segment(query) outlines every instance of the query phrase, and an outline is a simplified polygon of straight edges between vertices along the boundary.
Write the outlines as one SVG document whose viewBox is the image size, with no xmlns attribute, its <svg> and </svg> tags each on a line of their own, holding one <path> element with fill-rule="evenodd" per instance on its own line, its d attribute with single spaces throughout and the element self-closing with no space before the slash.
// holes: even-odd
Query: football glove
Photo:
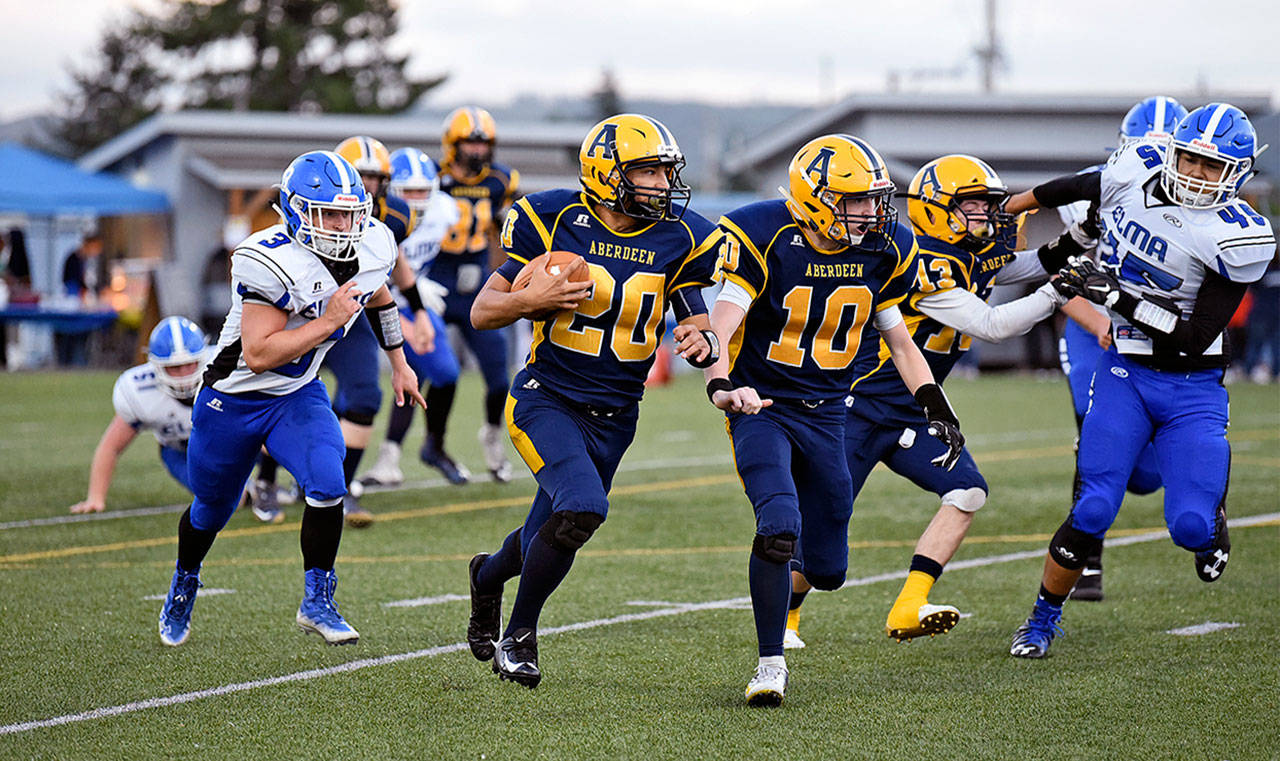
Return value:
<svg viewBox="0 0 1280 761">
<path fill-rule="evenodd" d="M 701 369 L 704 369 L 712 366 L 719 360 L 720 350 L 719 341 L 717 336 L 714 331 L 704 329 L 700 331 L 704 339 L 708 344 L 709 350 L 705 357 L 701 360 L 697 360 L 691 357 L 687 360 L 691 366 Z"/>
<path fill-rule="evenodd" d="M 427 277 L 420 277 L 416 282 L 416 288 L 425 308 L 434 312 L 438 315 L 443 315 L 445 308 L 444 297 L 448 295 L 449 289 L 441 284 Z"/>
<path fill-rule="evenodd" d="M 1054 282 L 1055 288 L 1065 296 L 1081 296 L 1094 303 L 1110 308 L 1114 307 L 1123 292 L 1120 282 L 1112 275 L 1099 269 L 1091 260 L 1083 257 L 1075 257 L 1069 260 L 1068 265 L 1059 272 L 1059 279 Z"/>
<path fill-rule="evenodd" d="M 921 385 L 914 393 L 914 397 L 923 410 L 929 423 L 925 432 L 943 443 L 948 451 L 930 461 L 934 466 L 942 467 L 949 471 L 953 468 L 963 451 L 965 441 L 957 418 L 940 386 L 935 383 Z"/>
</svg>

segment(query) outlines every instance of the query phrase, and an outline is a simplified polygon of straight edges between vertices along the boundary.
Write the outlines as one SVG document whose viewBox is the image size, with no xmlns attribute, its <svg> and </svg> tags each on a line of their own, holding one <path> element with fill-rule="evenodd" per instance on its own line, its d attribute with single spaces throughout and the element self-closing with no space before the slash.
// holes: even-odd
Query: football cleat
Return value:
<svg viewBox="0 0 1280 761">
<path fill-rule="evenodd" d="M 184 643 L 189 636 L 191 615 L 198 589 L 201 585 L 198 572 L 186 572 L 175 565 L 175 571 L 171 581 L 171 586 L 166 598 L 159 617 L 159 632 L 162 642 L 166 645 L 175 647 Z"/>
<path fill-rule="evenodd" d="M 785 629 L 783 644 L 784 649 L 802 649 L 806 647 L 805 643 L 799 636 L 797 631 L 792 629 Z"/>
<path fill-rule="evenodd" d="M 489 472 L 494 480 L 503 483 L 510 481 L 513 474 L 512 467 L 506 455 L 505 447 L 503 442 L 504 436 L 499 426 L 495 424 L 483 424 L 479 430 L 478 437 L 483 449 L 485 459 Z"/>
<path fill-rule="evenodd" d="M 758 665 L 755 673 L 744 692 L 748 706 L 775 707 L 782 704 L 788 680 L 788 671 L 782 658 L 778 655 L 776 662 L 770 659 L 768 663 L 763 662 Z"/>
<path fill-rule="evenodd" d="M 1100 601 L 1104 600 L 1103 589 L 1102 569 L 1086 566 L 1069 595 L 1069 600 Z"/>
<path fill-rule="evenodd" d="M 328 645 L 356 644 L 360 634 L 344 620 L 338 611 L 333 595 L 336 588 L 336 572 L 313 568 L 305 572 L 305 594 L 297 613 L 295 620 L 302 632 L 320 634 Z"/>
<path fill-rule="evenodd" d="M 887 635 L 900 643 L 918 637 L 927 635 L 931 637 L 949 632 L 959 620 L 959 612 L 955 607 L 947 605 L 936 605 L 925 603 L 919 607 L 915 614 L 916 622 L 904 625 L 901 621 L 894 621 L 894 611 L 891 610 L 885 629 Z"/>
<path fill-rule="evenodd" d="M 405 479 L 399 464 L 401 453 L 400 445 L 394 442 L 384 440 L 380 445 L 377 459 L 373 465 L 359 480 L 362 485 L 369 486 L 394 487 L 401 485 Z"/>
<path fill-rule="evenodd" d="M 525 627 L 515 631 L 497 643 L 492 668 L 501 680 L 515 682 L 531 689 L 536 688 L 541 678 L 538 662 L 536 635 L 533 629 Z"/>
<path fill-rule="evenodd" d="M 357 498 L 349 493 L 343 496 L 343 512 L 346 525 L 355 528 L 366 528 L 374 522 L 375 518 L 371 512 L 361 506 Z"/>
<path fill-rule="evenodd" d="M 1062 613 L 1062 608 L 1038 599 L 1031 615 L 1015 632 L 1010 654 L 1016 657 L 1039 659 L 1047 656 L 1049 646 L 1055 637 L 1064 634 L 1059 624 Z"/>
<path fill-rule="evenodd" d="M 1216 581 L 1223 573 L 1227 564 L 1229 553 L 1228 549 L 1216 547 L 1206 551 L 1195 553 L 1195 566 L 1197 574 L 1202 581 L 1209 583 Z"/>
<path fill-rule="evenodd" d="M 470 479 L 470 474 L 465 467 L 458 465 L 433 438 L 429 437 L 419 452 L 421 462 L 429 466 L 438 469 L 452 485 L 462 485 L 468 483 Z"/>
<path fill-rule="evenodd" d="M 501 632 L 501 606 L 502 592 L 486 595 L 480 594 L 476 588 L 476 578 L 480 568 L 488 557 L 489 553 L 479 553 L 472 558 L 469 565 L 471 612 L 467 630 L 467 640 L 473 656 L 479 661 L 488 661 L 494 657 L 496 644 Z"/>
<path fill-rule="evenodd" d="M 284 512 L 279 503 L 276 485 L 261 479 L 256 479 L 247 492 L 247 500 L 256 519 L 263 523 L 274 524 L 282 523 L 285 519 Z"/>
</svg>

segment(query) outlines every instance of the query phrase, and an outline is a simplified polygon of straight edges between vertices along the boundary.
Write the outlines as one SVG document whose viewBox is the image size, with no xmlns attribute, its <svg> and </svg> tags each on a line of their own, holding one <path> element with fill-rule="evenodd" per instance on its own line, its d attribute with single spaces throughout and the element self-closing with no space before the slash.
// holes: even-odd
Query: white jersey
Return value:
<svg viewBox="0 0 1280 761">
<path fill-rule="evenodd" d="M 424 275 L 427 267 L 436 257 L 439 252 L 441 243 L 452 227 L 458 222 L 460 215 L 458 204 L 446 193 L 437 191 L 432 193 L 425 213 L 418 218 L 410 235 L 401 245 L 401 250 L 404 254 L 415 276 Z"/>
<path fill-rule="evenodd" d="M 365 318 L 361 310 L 319 345 L 292 362 L 259 374 L 247 368 L 241 349 L 242 305 L 246 299 L 271 303 L 288 314 L 285 329 L 294 329 L 322 315 L 329 299 L 340 287 L 319 256 L 290 239 L 283 224 L 278 224 L 256 233 L 237 246 L 231 254 L 231 283 L 233 302 L 219 338 L 216 356 L 205 375 L 205 384 L 223 393 L 259 392 L 278 397 L 296 391 L 314 379 L 328 350 L 347 333 L 356 320 Z M 359 269 L 353 279 L 360 294 L 358 300 L 363 305 L 386 282 L 396 260 L 397 249 L 392 231 L 377 220 L 370 220 L 358 252 Z"/>
<path fill-rule="evenodd" d="M 191 432 L 192 407 L 172 397 L 157 381 L 154 368 L 149 364 L 143 364 L 126 370 L 118 379 L 113 388 L 112 401 L 116 414 L 137 431 L 150 430 L 162 446 L 185 451 Z"/>
<path fill-rule="evenodd" d="M 1184 319 L 1191 313 L 1207 269 L 1237 283 L 1253 283 L 1262 277 L 1275 251 L 1275 239 L 1269 222 L 1240 199 L 1214 209 L 1189 209 L 1166 201 L 1158 191 L 1165 147 L 1148 143 L 1135 143 L 1116 152 L 1101 173 L 1099 220 L 1102 232 L 1097 251 L 1100 266 L 1116 275 L 1129 293 L 1173 302 Z M 1128 319 L 1112 311 L 1114 345 L 1122 354 L 1152 355 L 1152 340 Z M 1207 356 L 1222 355 L 1224 340 L 1220 334 L 1203 354 Z"/>
</svg>

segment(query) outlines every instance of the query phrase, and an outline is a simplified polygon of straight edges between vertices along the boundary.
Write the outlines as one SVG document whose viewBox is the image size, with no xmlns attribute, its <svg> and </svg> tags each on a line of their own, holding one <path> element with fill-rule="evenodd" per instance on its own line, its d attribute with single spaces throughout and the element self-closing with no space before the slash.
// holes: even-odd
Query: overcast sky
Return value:
<svg viewBox="0 0 1280 761">
<path fill-rule="evenodd" d="M 978 77 L 973 48 L 985 39 L 984 0 L 863 1 L 771 0 L 654 0 L 616 5 L 572 0 L 401 0 L 402 31 L 396 45 L 412 54 L 411 73 L 448 73 L 449 81 L 430 95 L 433 106 L 472 100 L 491 103 L 520 93 L 585 94 L 598 85 L 603 67 L 610 67 L 624 96 L 691 97 L 734 103 L 759 98 L 788 103 L 816 103 L 853 92 L 883 92 L 891 71 L 899 71 L 903 91 L 977 91 Z M 1265 93 L 1280 101 L 1280 2 L 1241 0 L 1229 3 L 1139 0 L 999 0 L 997 28 L 1005 62 L 997 77 L 997 90 L 1008 92 L 1135 93 L 1190 93 L 1202 84 L 1217 90 Z M 131 5 L 156 9 L 159 0 L 44 0 L 34 3 L 9 3 L 0 38 L 0 121 L 47 109 L 59 87 L 67 86 L 66 65 L 89 57 L 103 25 Z"/>
</svg>

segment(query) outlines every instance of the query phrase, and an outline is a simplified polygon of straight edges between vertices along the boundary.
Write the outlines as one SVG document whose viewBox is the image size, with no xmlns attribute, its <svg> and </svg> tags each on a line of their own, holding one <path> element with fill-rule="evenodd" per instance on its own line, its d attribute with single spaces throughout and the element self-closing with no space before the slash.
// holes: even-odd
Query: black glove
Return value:
<svg viewBox="0 0 1280 761">
<path fill-rule="evenodd" d="M 927 433 L 940 441 L 947 447 L 948 451 L 932 460 L 932 464 L 944 468 L 949 471 L 953 468 L 963 451 L 965 440 L 960 430 L 960 425 L 941 388 L 934 382 L 919 387 L 913 395 L 923 410 L 929 422 Z"/>
<path fill-rule="evenodd" d="M 704 369 L 710 367 L 718 361 L 720 353 L 719 339 L 713 330 L 700 330 L 704 339 L 708 344 L 709 350 L 706 356 L 701 360 L 697 360 L 691 357 L 687 359 L 688 363 L 697 368 Z"/>
<path fill-rule="evenodd" d="M 1082 296 L 1090 301 L 1108 307 L 1113 307 L 1123 294 L 1123 290 L 1118 280 L 1112 275 L 1099 269 L 1091 260 L 1081 257 L 1070 259 L 1068 266 L 1059 272 L 1059 279 L 1054 281 L 1055 288 L 1065 296 Z"/>
</svg>

